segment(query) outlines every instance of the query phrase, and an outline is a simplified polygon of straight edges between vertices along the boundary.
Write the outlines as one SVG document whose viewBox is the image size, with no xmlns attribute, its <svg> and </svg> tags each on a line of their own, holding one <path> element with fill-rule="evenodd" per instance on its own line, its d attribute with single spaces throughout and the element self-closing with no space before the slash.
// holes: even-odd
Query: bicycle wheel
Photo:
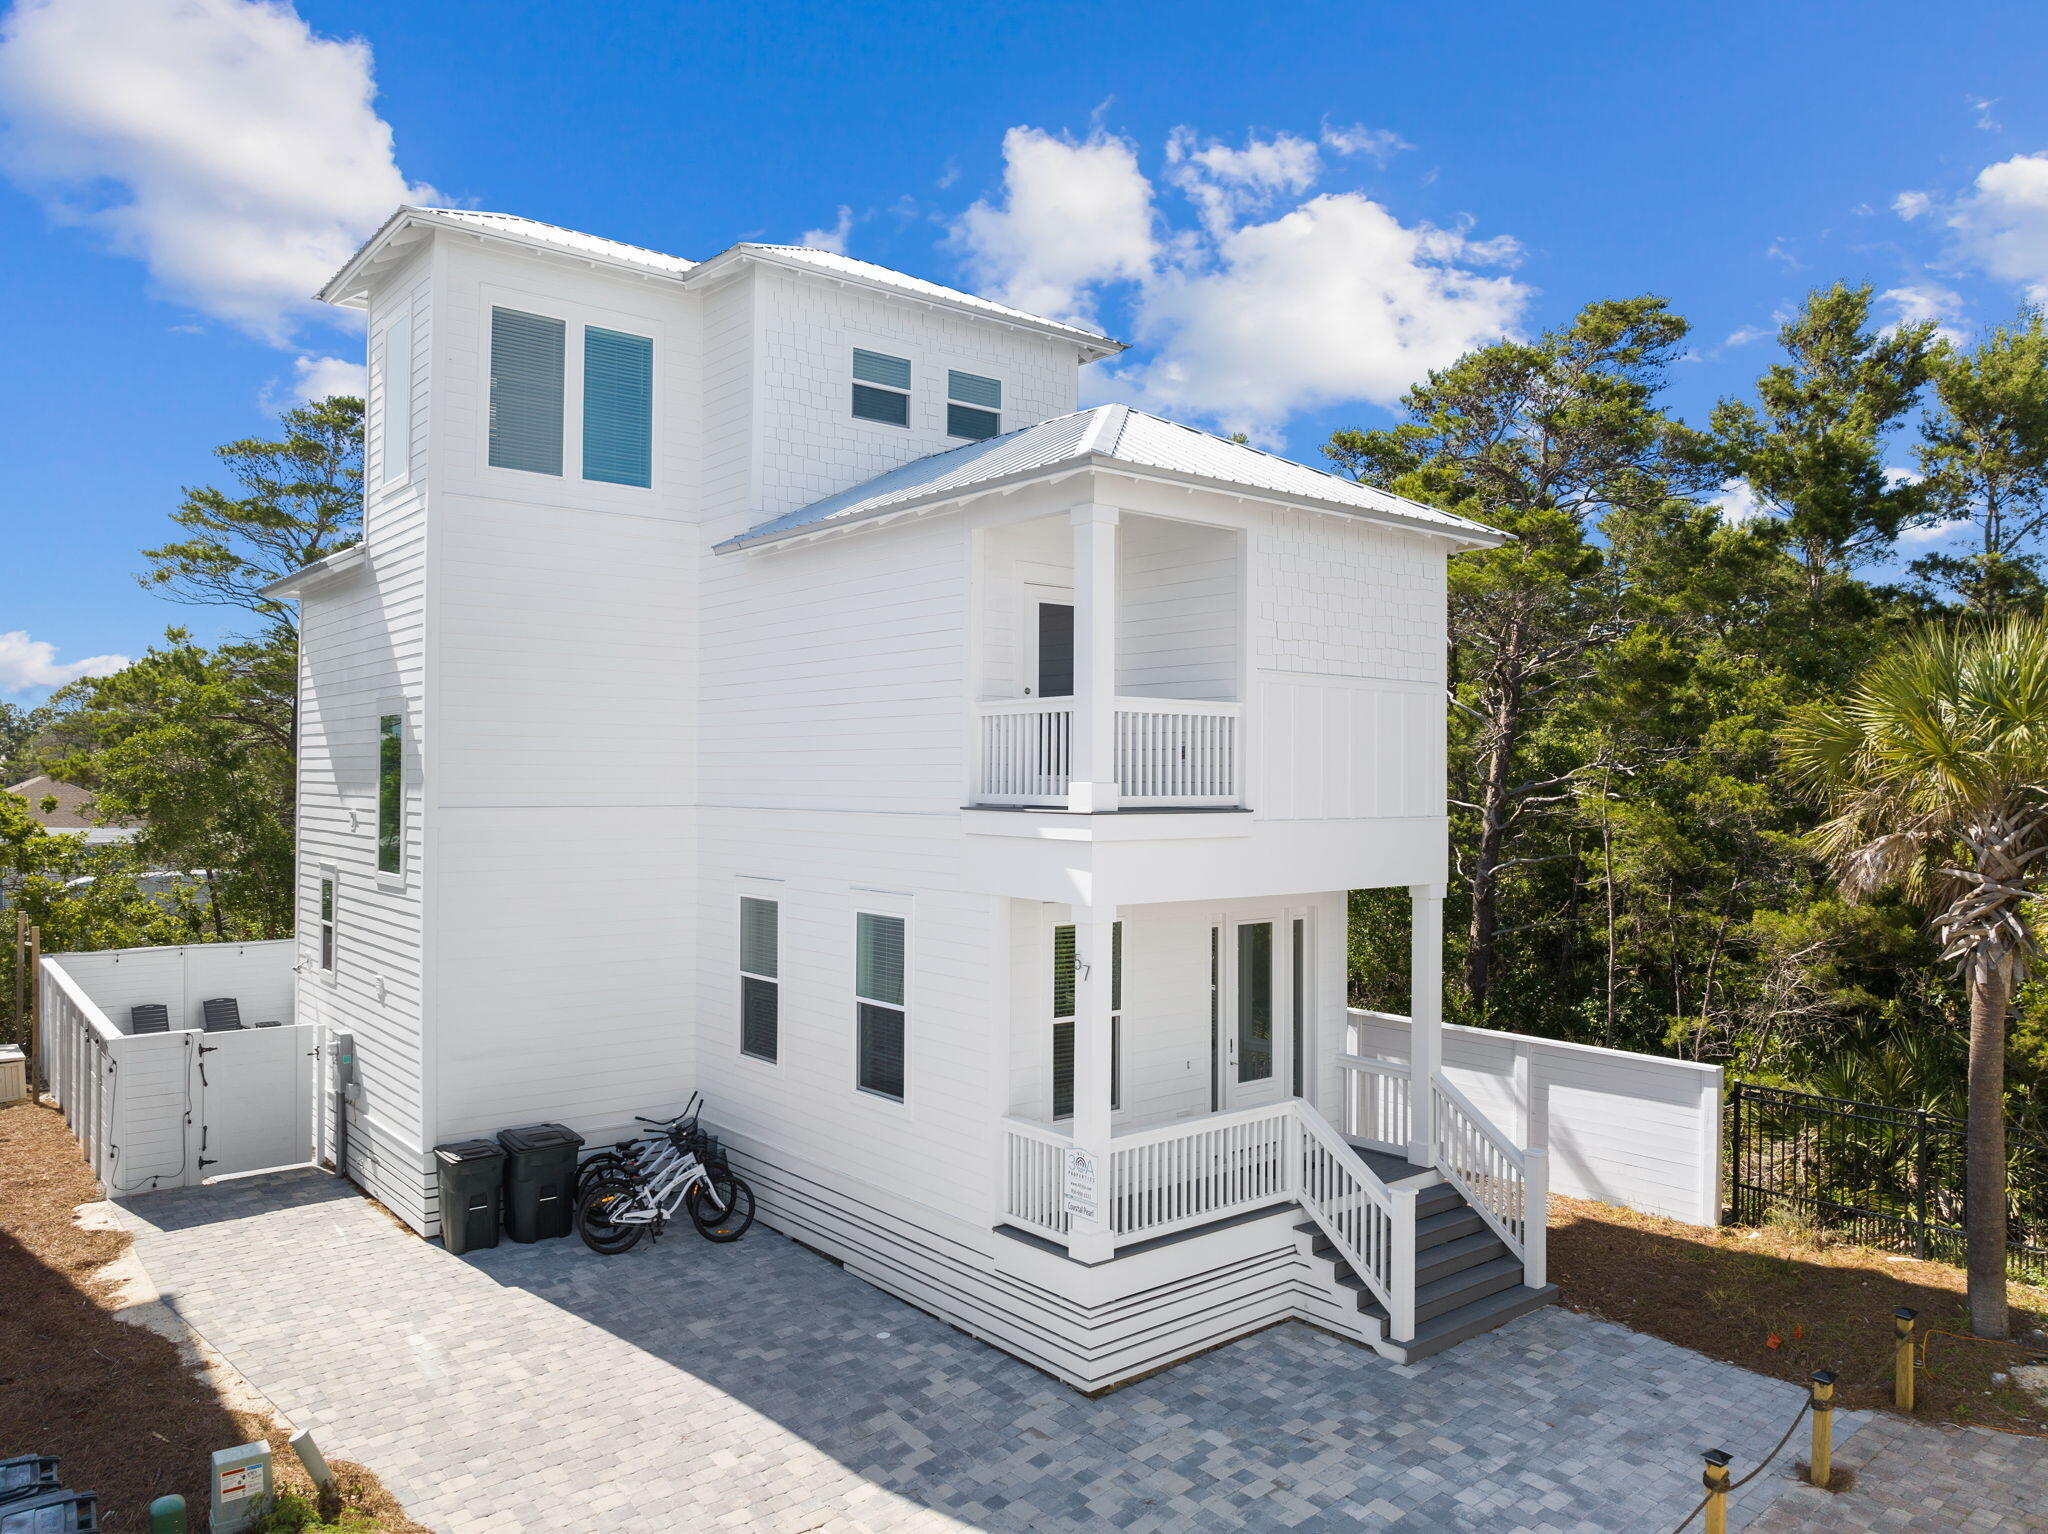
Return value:
<svg viewBox="0 0 2048 1534">
<path fill-rule="evenodd" d="M 577 1168 L 576 1189 L 578 1197 L 600 1179 L 624 1179 L 627 1175 L 627 1164 L 624 1157 L 617 1150 L 607 1150 L 596 1153 L 582 1161 Z"/>
<path fill-rule="evenodd" d="M 637 1244 L 649 1227 L 645 1222 L 620 1223 L 614 1216 L 641 1202 L 642 1196 L 638 1185 L 622 1178 L 600 1180 L 579 1195 L 574 1222 L 578 1234 L 590 1249 L 604 1255 L 622 1254 Z"/>
<path fill-rule="evenodd" d="M 755 1216 L 755 1197 L 748 1185 L 730 1173 L 713 1174 L 710 1182 L 700 1181 L 691 1189 L 687 1202 L 689 1215 L 701 1236 L 710 1241 L 721 1243 L 737 1241 L 750 1228 Z"/>
</svg>

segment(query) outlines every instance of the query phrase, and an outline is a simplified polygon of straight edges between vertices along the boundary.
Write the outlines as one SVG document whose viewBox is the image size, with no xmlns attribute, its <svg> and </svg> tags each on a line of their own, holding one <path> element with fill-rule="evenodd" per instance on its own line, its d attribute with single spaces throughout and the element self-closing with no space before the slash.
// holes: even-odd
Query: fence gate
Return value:
<svg viewBox="0 0 2048 1534">
<path fill-rule="evenodd" d="M 1774 1210 L 1786 1210 L 1856 1243 L 1959 1264 L 1965 1253 L 1966 1122 L 1943 1114 L 1737 1083 L 1727 1093 L 1731 1217 L 1739 1224 L 1762 1225 Z M 2039 1282 L 2048 1277 L 2048 1147 L 2008 1127 L 2009 1267 L 2015 1276 Z"/>
<path fill-rule="evenodd" d="M 320 1028 L 314 1023 L 195 1034 L 192 1060 L 195 1182 L 238 1173 L 307 1163 L 313 1158 L 313 1096 Z"/>
</svg>

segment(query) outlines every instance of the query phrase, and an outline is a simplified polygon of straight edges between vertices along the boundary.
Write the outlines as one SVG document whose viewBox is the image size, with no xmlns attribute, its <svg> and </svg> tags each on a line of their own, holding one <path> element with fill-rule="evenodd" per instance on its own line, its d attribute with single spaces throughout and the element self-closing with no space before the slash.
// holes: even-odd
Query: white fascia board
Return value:
<svg viewBox="0 0 2048 1534">
<path fill-rule="evenodd" d="M 1010 490 L 1036 481 L 1058 479 L 1087 469 L 1136 481 L 1168 484 L 1294 510 L 1305 510 L 1346 517 L 1453 542 L 1455 552 L 1495 548 L 1512 541 L 1512 535 L 1469 522 L 1451 527 L 1431 517 L 1405 517 L 1393 509 L 1378 511 L 1320 498 L 1285 495 L 1256 487 L 1177 470 L 1133 464 L 1126 460 L 1090 453 L 1042 466 L 1037 466 L 960 488 L 910 497 L 852 516 L 755 538 L 742 534 L 715 544 L 712 552 L 723 555 L 817 539 L 870 526 L 908 514 L 941 510 L 986 494 Z"/>
<path fill-rule="evenodd" d="M 854 273 L 831 271 L 796 261 L 780 259 L 773 253 L 734 246 L 709 258 L 678 279 L 686 286 L 710 285 L 740 264 L 751 263 L 808 278 L 861 289 L 881 297 L 915 303 L 980 322 L 991 323 L 1070 344 L 1089 361 L 1100 360 L 1127 349 L 1124 343 L 1049 321 L 1035 322 L 1021 315 L 1008 315 L 947 298 L 940 294 L 916 292 Z"/>
<path fill-rule="evenodd" d="M 438 232 L 475 238 L 481 243 L 497 243 L 563 259 L 574 264 L 600 268 L 651 281 L 680 281 L 687 274 L 663 272 L 598 252 L 578 250 L 510 230 L 434 219 L 431 211 L 407 206 L 400 209 L 314 297 L 340 307 L 366 308 L 368 287 L 375 268 L 395 244 L 410 243 L 407 237 Z"/>
<path fill-rule="evenodd" d="M 297 599 L 311 589 L 354 572 L 368 563 L 365 546 L 359 542 L 258 588 L 258 595 L 277 600 Z"/>
</svg>

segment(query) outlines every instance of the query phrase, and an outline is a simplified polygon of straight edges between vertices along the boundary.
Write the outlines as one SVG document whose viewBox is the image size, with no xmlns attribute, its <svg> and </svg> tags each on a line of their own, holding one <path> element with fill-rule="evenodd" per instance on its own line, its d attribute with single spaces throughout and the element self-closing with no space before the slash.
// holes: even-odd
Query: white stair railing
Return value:
<svg viewBox="0 0 2048 1534">
<path fill-rule="evenodd" d="M 1407 1062 L 1346 1053 L 1337 1057 L 1342 1087 L 1341 1109 L 1342 1131 L 1346 1136 L 1369 1143 L 1374 1148 L 1406 1157 L 1411 1142 L 1411 1068 Z"/>
<path fill-rule="evenodd" d="M 1435 1165 L 1524 1264 L 1524 1283 L 1540 1287 L 1545 1281 L 1547 1221 L 1547 1159 L 1543 1150 L 1518 1148 L 1439 1073 L 1431 1081 Z"/>
<path fill-rule="evenodd" d="M 1295 1198 L 1343 1258 L 1389 1313 L 1388 1336 L 1395 1341 L 1410 1341 L 1415 1333 L 1416 1189 L 1389 1187 L 1312 1105 L 1296 1099 L 1291 1104 L 1296 1137 L 1293 1165 Z"/>
</svg>

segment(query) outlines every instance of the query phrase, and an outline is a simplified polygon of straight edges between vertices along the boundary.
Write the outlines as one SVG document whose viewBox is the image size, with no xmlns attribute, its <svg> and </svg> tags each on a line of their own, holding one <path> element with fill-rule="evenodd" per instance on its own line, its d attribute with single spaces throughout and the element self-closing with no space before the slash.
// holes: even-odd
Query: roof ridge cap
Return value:
<svg viewBox="0 0 2048 1534">
<path fill-rule="evenodd" d="M 1105 456 L 1115 456 L 1129 413 L 1129 407 L 1118 402 L 1096 407 L 1095 416 L 1077 447 L 1077 455 L 1086 456 L 1099 453 Z"/>
</svg>

